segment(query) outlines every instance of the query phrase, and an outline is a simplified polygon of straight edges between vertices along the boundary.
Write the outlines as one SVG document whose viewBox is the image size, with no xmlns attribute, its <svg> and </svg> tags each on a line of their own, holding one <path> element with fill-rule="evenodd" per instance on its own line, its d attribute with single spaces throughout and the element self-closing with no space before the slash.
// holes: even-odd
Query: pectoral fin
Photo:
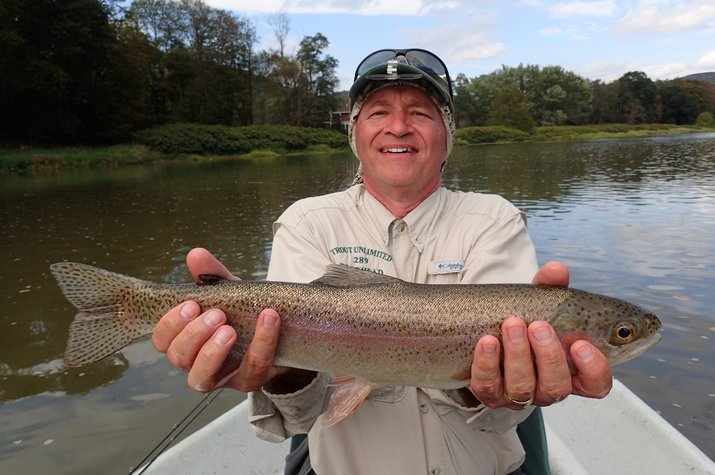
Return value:
<svg viewBox="0 0 715 475">
<path fill-rule="evenodd" d="M 323 429 L 329 427 L 339 422 L 346 417 L 352 414 L 367 397 L 372 390 L 374 389 L 375 385 L 354 377 L 346 376 L 336 376 L 331 382 L 331 386 L 337 386 L 330 398 L 326 412 L 323 417 L 322 422 Z"/>
</svg>

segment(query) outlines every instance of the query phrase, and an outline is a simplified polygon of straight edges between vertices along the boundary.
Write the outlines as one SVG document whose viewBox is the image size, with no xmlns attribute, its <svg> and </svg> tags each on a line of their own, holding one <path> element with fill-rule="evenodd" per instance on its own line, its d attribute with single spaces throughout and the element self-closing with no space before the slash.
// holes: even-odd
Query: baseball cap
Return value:
<svg viewBox="0 0 715 475">
<path fill-rule="evenodd" d="M 373 89 L 386 82 L 393 81 L 417 81 L 425 85 L 435 93 L 441 102 L 447 105 L 452 112 L 454 111 L 452 86 L 447 67 L 441 59 L 427 50 L 414 48 L 410 49 L 383 49 L 373 52 L 361 61 L 356 70 L 353 84 L 350 89 L 349 96 L 351 106 L 369 89 Z"/>
</svg>

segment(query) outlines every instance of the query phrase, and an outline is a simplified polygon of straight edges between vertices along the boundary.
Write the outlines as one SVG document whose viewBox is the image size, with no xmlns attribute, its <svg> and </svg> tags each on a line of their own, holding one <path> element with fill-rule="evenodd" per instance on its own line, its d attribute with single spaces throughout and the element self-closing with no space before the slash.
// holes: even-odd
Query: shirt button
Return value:
<svg viewBox="0 0 715 475">
<path fill-rule="evenodd" d="M 438 475 L 441 473 L 441 469 L 438 467 L 434 467 L 430 469 L 430 474 L 433 475 Z"/>
<path fill-rule="evenodd" d="M 427 414 L 429 411 L 429 407 L 426 405 L 428 404 L 420 404 L 419 407 L 419 411 L 423 414 Z"/>
<path fill-rule="evenodd" d="M 403 222 L 399 222 L 396 226 L 396 231 L 401 233 L 402 232 L 405 230 L 405 223 Z"/>
</svg>

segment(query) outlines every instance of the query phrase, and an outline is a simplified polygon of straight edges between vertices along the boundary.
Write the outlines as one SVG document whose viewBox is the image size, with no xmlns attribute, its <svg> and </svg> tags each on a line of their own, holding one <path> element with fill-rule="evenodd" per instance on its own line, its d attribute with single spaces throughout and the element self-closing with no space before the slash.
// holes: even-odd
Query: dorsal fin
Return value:
<svg viewBox="0 0 715 475">
<path fill-rule="evenodd" d="M 326 267 L 324 276 L 313 281 L 312 284 L 336 287 L 347 287 L 382 284 L 399 283 L 404 282 L 394 277 L 378 274 L 371 271 L 354 268 L 345 265 L 331 264 Z"/>
</svg>

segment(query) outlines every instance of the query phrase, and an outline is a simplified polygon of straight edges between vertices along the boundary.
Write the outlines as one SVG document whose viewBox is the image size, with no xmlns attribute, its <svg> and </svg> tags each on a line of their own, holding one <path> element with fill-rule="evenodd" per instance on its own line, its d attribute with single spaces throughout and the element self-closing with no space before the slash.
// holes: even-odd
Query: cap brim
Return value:
<svg viewBox="0 0 715 475">
<path fill-rule="evenodd" d="M 433 89 L 445 103 L 451 106 L 452 99 L 448 91 L 444 89 L 444 86 L 426 72 L 418 68 L 407 64 L 399 63 L 397 66 L 397 72 L 390 75 L 386 74 L 387 64 L 381 64 L 368 70 L 356 79 L 349 91 L 349 97 L 351 104 L 355 102 L 358 97 L 368 85 L 377 82 L 404 81 L 421 81 Z"/>
</svg>

